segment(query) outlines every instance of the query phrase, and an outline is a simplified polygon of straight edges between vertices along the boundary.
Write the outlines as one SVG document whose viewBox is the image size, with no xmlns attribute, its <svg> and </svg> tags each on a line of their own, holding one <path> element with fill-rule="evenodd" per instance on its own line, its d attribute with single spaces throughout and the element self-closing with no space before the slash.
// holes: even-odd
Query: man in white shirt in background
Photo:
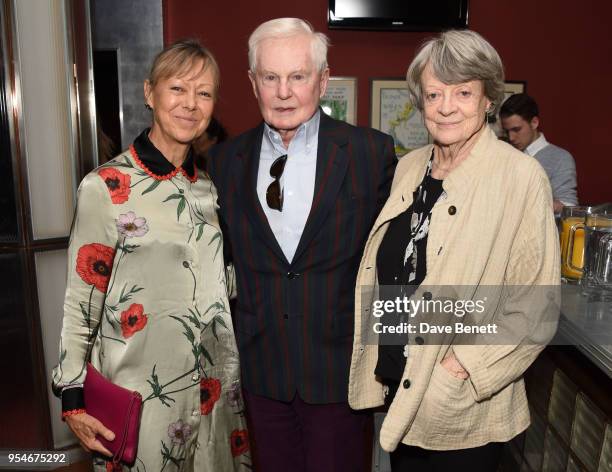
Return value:
<svg viewBox="0 0 612 472">
<path fill-rule="evenodd" d="M 502 127 L 506 133 L 509 141 L 513 146 L 538 160 L 548 175 L 552 189 L 554 209 L 555 213 L 559 213 L 563 206 L 573 206 L 578 204 L 576 185 L 576 171 L 574 159 L 570 153 L 565 150 L 546 141 L 544 134 L 539 131 L 539 113 L 538 106 L 534 99 L 525 94 L 514 94 L 505 101 L 500 110 L 500 115 Z"/>
</svg>

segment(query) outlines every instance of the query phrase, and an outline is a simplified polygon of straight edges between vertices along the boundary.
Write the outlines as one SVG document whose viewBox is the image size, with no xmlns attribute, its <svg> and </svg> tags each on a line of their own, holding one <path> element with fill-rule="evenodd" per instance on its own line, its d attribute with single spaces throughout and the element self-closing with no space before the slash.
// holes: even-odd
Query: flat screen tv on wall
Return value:
<svg viewBox="0 0 612 472">
<path fill-rule="evenodd" d="M 468 24 L 468 0 L 329 0 L 328 23 L 330 29 L 396 30 L 401 31 L 439 31 L 454 28 L 465 28 Z"/>
</svg>

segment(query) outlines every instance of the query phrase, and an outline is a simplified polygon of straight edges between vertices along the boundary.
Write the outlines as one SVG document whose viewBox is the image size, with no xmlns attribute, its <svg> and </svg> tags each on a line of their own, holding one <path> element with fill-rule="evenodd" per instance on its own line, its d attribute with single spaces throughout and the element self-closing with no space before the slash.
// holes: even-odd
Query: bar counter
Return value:
<svg viewBox="0 0 612 472">
<path fill-rule="evenodd" d="M 531 417 L 531 425 L 526 432 L 514 439 L 506 449 L 501 471 L 551 471 L 612 472 L 612 302 L 596 301 L 582 294 L 580 285 L 563 284 L 561 294 L 561 313 L 557 335 L 525 374 Z"/>
<path fill-rule="evenodd" d="M 596 301 L 582 293 L 580 285 L 563 284 L 562 289 L 562 297 L 561 316 L 557 336 L 552 344 L 563 344 L 575 346 L 610 378 L 612 377 L 612 301 Z"/>
</svg>

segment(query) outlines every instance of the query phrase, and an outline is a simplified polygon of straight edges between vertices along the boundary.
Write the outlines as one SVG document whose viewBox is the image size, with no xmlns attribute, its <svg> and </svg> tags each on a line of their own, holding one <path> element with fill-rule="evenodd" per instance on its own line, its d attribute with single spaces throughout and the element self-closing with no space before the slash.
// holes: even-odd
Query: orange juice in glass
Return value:
<svg viewBox="0 0 612 472">
<path fill-rule="evenodd" d="M 560 246 L 561 250 L 561 271 L 562 275 L 566 280 L 573 281 L 578 281 L 582 277 L 584 260 L 584 233 L 586 215 L 590 212 L 590 207 L 584 206 L 571 206 L 562 208 L 561 219 Z"/>
</svg>

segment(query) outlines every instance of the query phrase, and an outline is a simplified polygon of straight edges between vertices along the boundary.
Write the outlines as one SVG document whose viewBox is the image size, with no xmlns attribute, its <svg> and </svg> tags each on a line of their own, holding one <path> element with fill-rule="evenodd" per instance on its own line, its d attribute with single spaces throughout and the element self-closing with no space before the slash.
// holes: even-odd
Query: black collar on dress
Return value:
<svg viewBox="0 0 612 472">
<path fill-rule="evenodd" d="M 175 166 L 169 162 L 159 150 L 153 145 L 148 136 L 151 128 L 147 128 L 135 139 L 133 145 L 137 155 L 142 164 L 152 173 L 158 177 L 164 177 L 176 171 Z M 191 180 L 195 179 L 196 170 L 195 169 L 195 163 L 192 148 L 190 147 L 186 158 L 181 167 L 184 172 Z"/>
</svg>

